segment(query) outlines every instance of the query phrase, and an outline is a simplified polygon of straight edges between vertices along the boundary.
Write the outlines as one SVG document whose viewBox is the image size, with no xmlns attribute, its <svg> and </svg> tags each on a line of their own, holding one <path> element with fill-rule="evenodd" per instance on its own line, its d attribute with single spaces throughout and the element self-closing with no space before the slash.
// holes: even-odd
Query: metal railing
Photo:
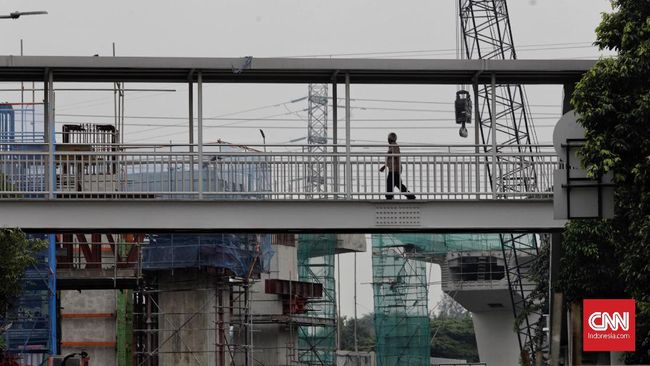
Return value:
<svg viewBox="0 0 650 366">
<path fill-rule="evenodd" d="M 264 200 L 327 199 L 351 199 L 360 200 L 383 199 L 390 194 L 386 187 L 387 172 L 378 170 L 389 159 L 400 160 L 401 181 L 417 199 L 512 199 L 547 198 L 552 196 L 553 172 L 558 166 L 558 159 L 551 146 L 521 147 L 505 147 L 498 153 L 482 153 L 482 146 L 468 145 L 447 146 L 431 145 L 402 145 L 400 154 L 386 154 L 386 145 L 354 145 L 349 154 L 329 152 L 320 155 L 317 161 L 304 145 L 266 145 L 268 152 L 229 145 L 204 145 L 200 156 L 195 145 L 117 145 L 113 150 L 101 145 L 72 145 L 60 144 L 51 152 L 46 144 L 0 144 L 0 198 L 9 199 L 199 199 L 260 199 Z M 321 191 L 313 191 L 310 172 L 313 164 L 322 164 L 322 171 L 327 172 Z M 492 182 L 489 172 L 495 165 L 497 170 L 496 180 Z M 396 191 L 394 198 L 405 198 Z"/>
</svg>

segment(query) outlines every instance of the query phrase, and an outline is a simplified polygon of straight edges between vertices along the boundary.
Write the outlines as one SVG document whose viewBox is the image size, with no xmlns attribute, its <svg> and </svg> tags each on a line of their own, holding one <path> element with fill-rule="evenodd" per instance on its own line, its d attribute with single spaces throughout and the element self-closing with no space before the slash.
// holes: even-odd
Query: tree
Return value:
<svg viewBox="0 0 650 366">
<path fill-rule="evenodd" d="M 359 351 L 374 351 L 376 343 L 373 314 L 366 314 L 357 319 L 357 343 Z M 341 325 L 341 349 L 352 351 L 354 350 L 354 319 L 345 317 L 341 317 L 339 321 Z"/>
<path fill-rule="evenodd" d="M 431 346 L 431 356 L 462 359 L 474 362 L 479 360 L 478 353 L 472 320 L 469 312 L 463 308 L 450 297 L 446 295 L 438 304 L 439 313 L 431 318 L 430 323 L 432 339 Z M 359 351 L 375 351 L 376 341 L 373 314 L 367 314 L 357 319 L 357 338 Z M 343 316 L 339 320 L 341 327 L 341 350 L 354 350 L 354 320 Z"/>
<path fill-rule="evenodd" d="M 586 130 L 586 145 L 581 149 L 582 161 L 591 176 L 596 176 L 613 171 L 616 195 L 616 216 L 611 224 L 617 235 L 624 235 L 625 245 L 618 245 L 616 249 L 625 251 L 620 268 L 630 293 L 646 298 L 650 283 L 650 271 L 648 267 L 650 248 L 650 127 L 650 37 L 650 0 L 618 0 L 612 2 L 615 12 L 603 15 L 603 21 L 597 29 L 597 44 L 600 48 L 618 51 L 618 57 L 602 59 L 578 82 L 572 101 L 576 110 L 581 116 L 579 121 Z"/>
<path fill-rule="evenodd" d="M 11 308 L 14 302 L 22 292 L 22 280 L 26 269 L 30 266 L 36 264 L 36 254 L 41 251 L 47 249 L 47 242 L 42 240 L 30 240 L 20 229 L 0 229 L 0 318 L 4 318 L 6 314 Z"/>
<path fill-rule="evenodd" d="M 469 313 L 464 307 L 457 302 L 450 296 L 444 293 L 442 299 L 438 302 L 437 306 L 438 312 L 438 316 L 443 318 L 450 319 L 463 319 L 467 317 Z"/>
<path fill-rule="evenodd" d="M 431 356 L 436 357 L 463 359 L 473 362 L 478 362 L 479 360 L 475 334 L 471 314 L 451 297 L 445 293 L 437 306 L 439 310 L 438 314 L 431 318 Z"/>
<path fill-rule="evenodd" d="M 628 357 L 628 362 L 650 363 L 648 352 L 650 345 L 649 323 L 650 279 L 650 40 L 650 0 L 612 0 L 613 13 L 603 14 L 601 23 L 596 30 L 597 38 L 596 45 L 603 49 L 617 51 L 617 57 L 601 59 L 578 83 L 571 102 L 580 116 L 579 123 L 586 129 L 586 144 L 580 151 L 582 163 L 592 178 L 609 172 L 613 174 L 616 206 L 614 219 L 608 220 L 576 220 L 567 225 L 564 235 L 560 279 L 557 285 L 573 302 L 592 296 L 609 297 L 633 296 L 639 303 L 637 321 L 637 351 Z"/>
</svg>

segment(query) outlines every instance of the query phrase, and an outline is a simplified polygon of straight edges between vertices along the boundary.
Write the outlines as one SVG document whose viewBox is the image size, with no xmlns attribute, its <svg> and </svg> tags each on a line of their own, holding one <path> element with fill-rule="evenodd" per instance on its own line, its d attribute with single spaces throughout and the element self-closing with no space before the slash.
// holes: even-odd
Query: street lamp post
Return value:
<svg viewBox="0 0 650 366">
<path fill-rule="evenodd" d="M 259 129 L 259 131 L 261 135 L 263 140 L 263 144 L 264 152 L 266 152 L 266 145 L 265 134 L 263 130 L 261 129 Z"/>
<path fill-rule="evenodd" d="M 0 19 L 17 19 L 21 17 L 21 16 L 32 15 L 44 15 L 49 13 L 46 11 L 34 11 L 22 12 L 16 11 L 6 15 L 0 15 Z"/>
</svg>

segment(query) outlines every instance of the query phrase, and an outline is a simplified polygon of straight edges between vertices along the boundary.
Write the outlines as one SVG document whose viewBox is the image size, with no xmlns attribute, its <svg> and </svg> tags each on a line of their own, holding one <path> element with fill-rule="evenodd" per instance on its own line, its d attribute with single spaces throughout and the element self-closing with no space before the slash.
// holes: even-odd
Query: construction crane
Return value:
<svg viewBox="0 0 650 366">
<path fill-rule="evenodd" d="M 497 159 L 506 160 L 497 154 L 505 150 L 524 153 L 533 151 L 532 145 L 537 142 L 524 88 L 520 85 L 496 84 L 494 102 L 492 98 L 492 89 L 489 85 L 480 86 L 474 83 L 474 94 L 477 106 L 476 117 L 484 153 L 492 153 L 495 146 Z M 533 284 L 525 278 L 526 270 L 539 258 L 538 236 L 529 234 L 500 234 L 510 292 L 515 319 L 523 319 L 517 326 L 517 332 L 522 364 L 527 365 L 542 364 L 544 359 L 545 337 L 542 327 L 545 318 L 543 313 L 548 303 L 548 299 L 544 299 L 542 306 L 536 306 L 530 295 Z M 506 0 L 458 0 L 460 24 L 459 28 L 463 54 L 468 59 L 517 59 Z M 493 172 L 488 165 L 488 171 L 495 191 L 501 193 L 535 189 L 537 181 L 532 157 L 522 155 L 514 158 L 508 158 L 507 164 L 496 164 L 501 170 Z M 496 120 L 496 134 L 492 134 L 491 126 L 493 114 Z"/>
</svg>

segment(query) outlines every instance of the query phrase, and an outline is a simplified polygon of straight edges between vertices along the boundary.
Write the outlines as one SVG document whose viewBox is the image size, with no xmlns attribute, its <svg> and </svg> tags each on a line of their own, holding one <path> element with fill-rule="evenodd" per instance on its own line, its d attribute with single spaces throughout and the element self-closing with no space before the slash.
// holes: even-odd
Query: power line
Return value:
<svg viewBox="0 0 650 366">
<path fill-rule="evenodd" d="M 402 118 L 398 119 L 394 118 L 358 118 L 352 119 L 352 122 L 389 122 L 393 123 L 406 122 L 453 122 L 453 117 L 448 118 Z M 178 124 L 148 123 L 129 123 L 127 127 L 141 127 L 184 128 L 188 125 Z M 251 122 L 257 121 L 280 122 L 287 122 L 304 123 L 304 120 L 300 119 L 272 118 L 257 118 L 243 119 L 243 118 L 236 121 Z M 227 124 L 211 125 L 207 124 L 203 126 L 206 128 L 227 127 L 233 126 L 235 123 Z M 536 118 L 536 120 L 556 120 L 560 118 L 559 114 L 555 116 L 543 117 Z M 67 124 L 80 123 L 77 121 L 64 121 L 58 120 L 57 124 Z M 220 119 L 228 122 L 231 119 Z M 246 126 L 234 126 L 234 128 L 242 127 Z M 266 125 L 263 127 L 266 128 L 270 126 Z"/>
<path fill-rule="evenodd" d="M 450 49 L 425 49 L 413 50 L 391 51 L 381 51 L 361 52 L 347 53 L 325 54 L 298 55 L 290 56 L 278 56 L 280 57 L 293 58 L 316 57 L 328 57 L 351 56 L 380 55 L 408 54 L 417 53 L 453 52 L 456 53 L 456 48 Z M 567 46 L 567 48 L 575 48 L 588 45 L 593 47 L 593 43 L 589 42 L 571 42 L 569 43 L 547 43 L 533 44 L 518 46 L 518 49 L 524 49 L 538 47 L 548 47 L 548 49 L 557 49 L 551 47 L 558 46 Z"/>
<path fill-rule="evenodd" d="M 457 126 L 397 126 L 399 127 L 391 126 L 362 126 L 352 127 L 351 125 L 351 130 L 385 130 L 392 129 L 396 131 L 403 130 L 457 130 Z M 270 126 L 257 125 L 253 126 L 226 127 L 222 129 L 256 129 L 263 128 L 266 130 L 304 130 L 304 126 Z M 180 135 L 178 132 L 152 136 L 135 140 L 132 141 L 141 141 L 164 137 Z M 535 127 L 542 128 L 554 128 L 556 125 L 541 125 Z M 206 128 L 217 128 L 217 126 L 203 126 Z"/>
<path fill-rule="evenodd" d="M 269 116 L 259 117 L 243 117 L 237 118 L 207 117 L 202 119 L 205 121 L 228 121 L 239 122 L 265 120 L 288 121 L 304 121 L 304 118 L 280 119 L 271 119 L 276 116 L 294 115 L 300 112 L 305 112 L 305 108 L 300 110 L 289 110 L 285 112 Z M 398 108 L 368 107 L 370 106 L 351 106 L 350 109 L 367 110 L 396 111 L 407 112 L 427 112 L 436 113 L 453 114 L 454 110 L 438 110 L 420 109 Z M 182 121 L 187 121 L 188 117 L 166 116 L 157 116 L 133 115 L 124 117 L 125 119 L 144 120 L 159 120 Z M 110 115 L 88 114 L 57 114 L 58 116 L 67 117 L 98 118 L 114 118 Z M 560 113 L 548 112 L 538 112 L 534 115 L 551 116 L 558 116 Z M 424 118 L 421 120 L 447 120 L 438 118 Z M 380 121 L 382 118 L 374 118 L 373 120 Z M 396 118 L 389 118 L 388 120 L 396 121 Z M 184 124 L 178 124 L 174 126 L 187 126 Z M 365 119 L 353 119 L 359 121 Z M 409 120 L 407 119 L 397 119 L 400 120 Z M 340 106 L 338 108 L 344 108 Z"/>
</svg>

